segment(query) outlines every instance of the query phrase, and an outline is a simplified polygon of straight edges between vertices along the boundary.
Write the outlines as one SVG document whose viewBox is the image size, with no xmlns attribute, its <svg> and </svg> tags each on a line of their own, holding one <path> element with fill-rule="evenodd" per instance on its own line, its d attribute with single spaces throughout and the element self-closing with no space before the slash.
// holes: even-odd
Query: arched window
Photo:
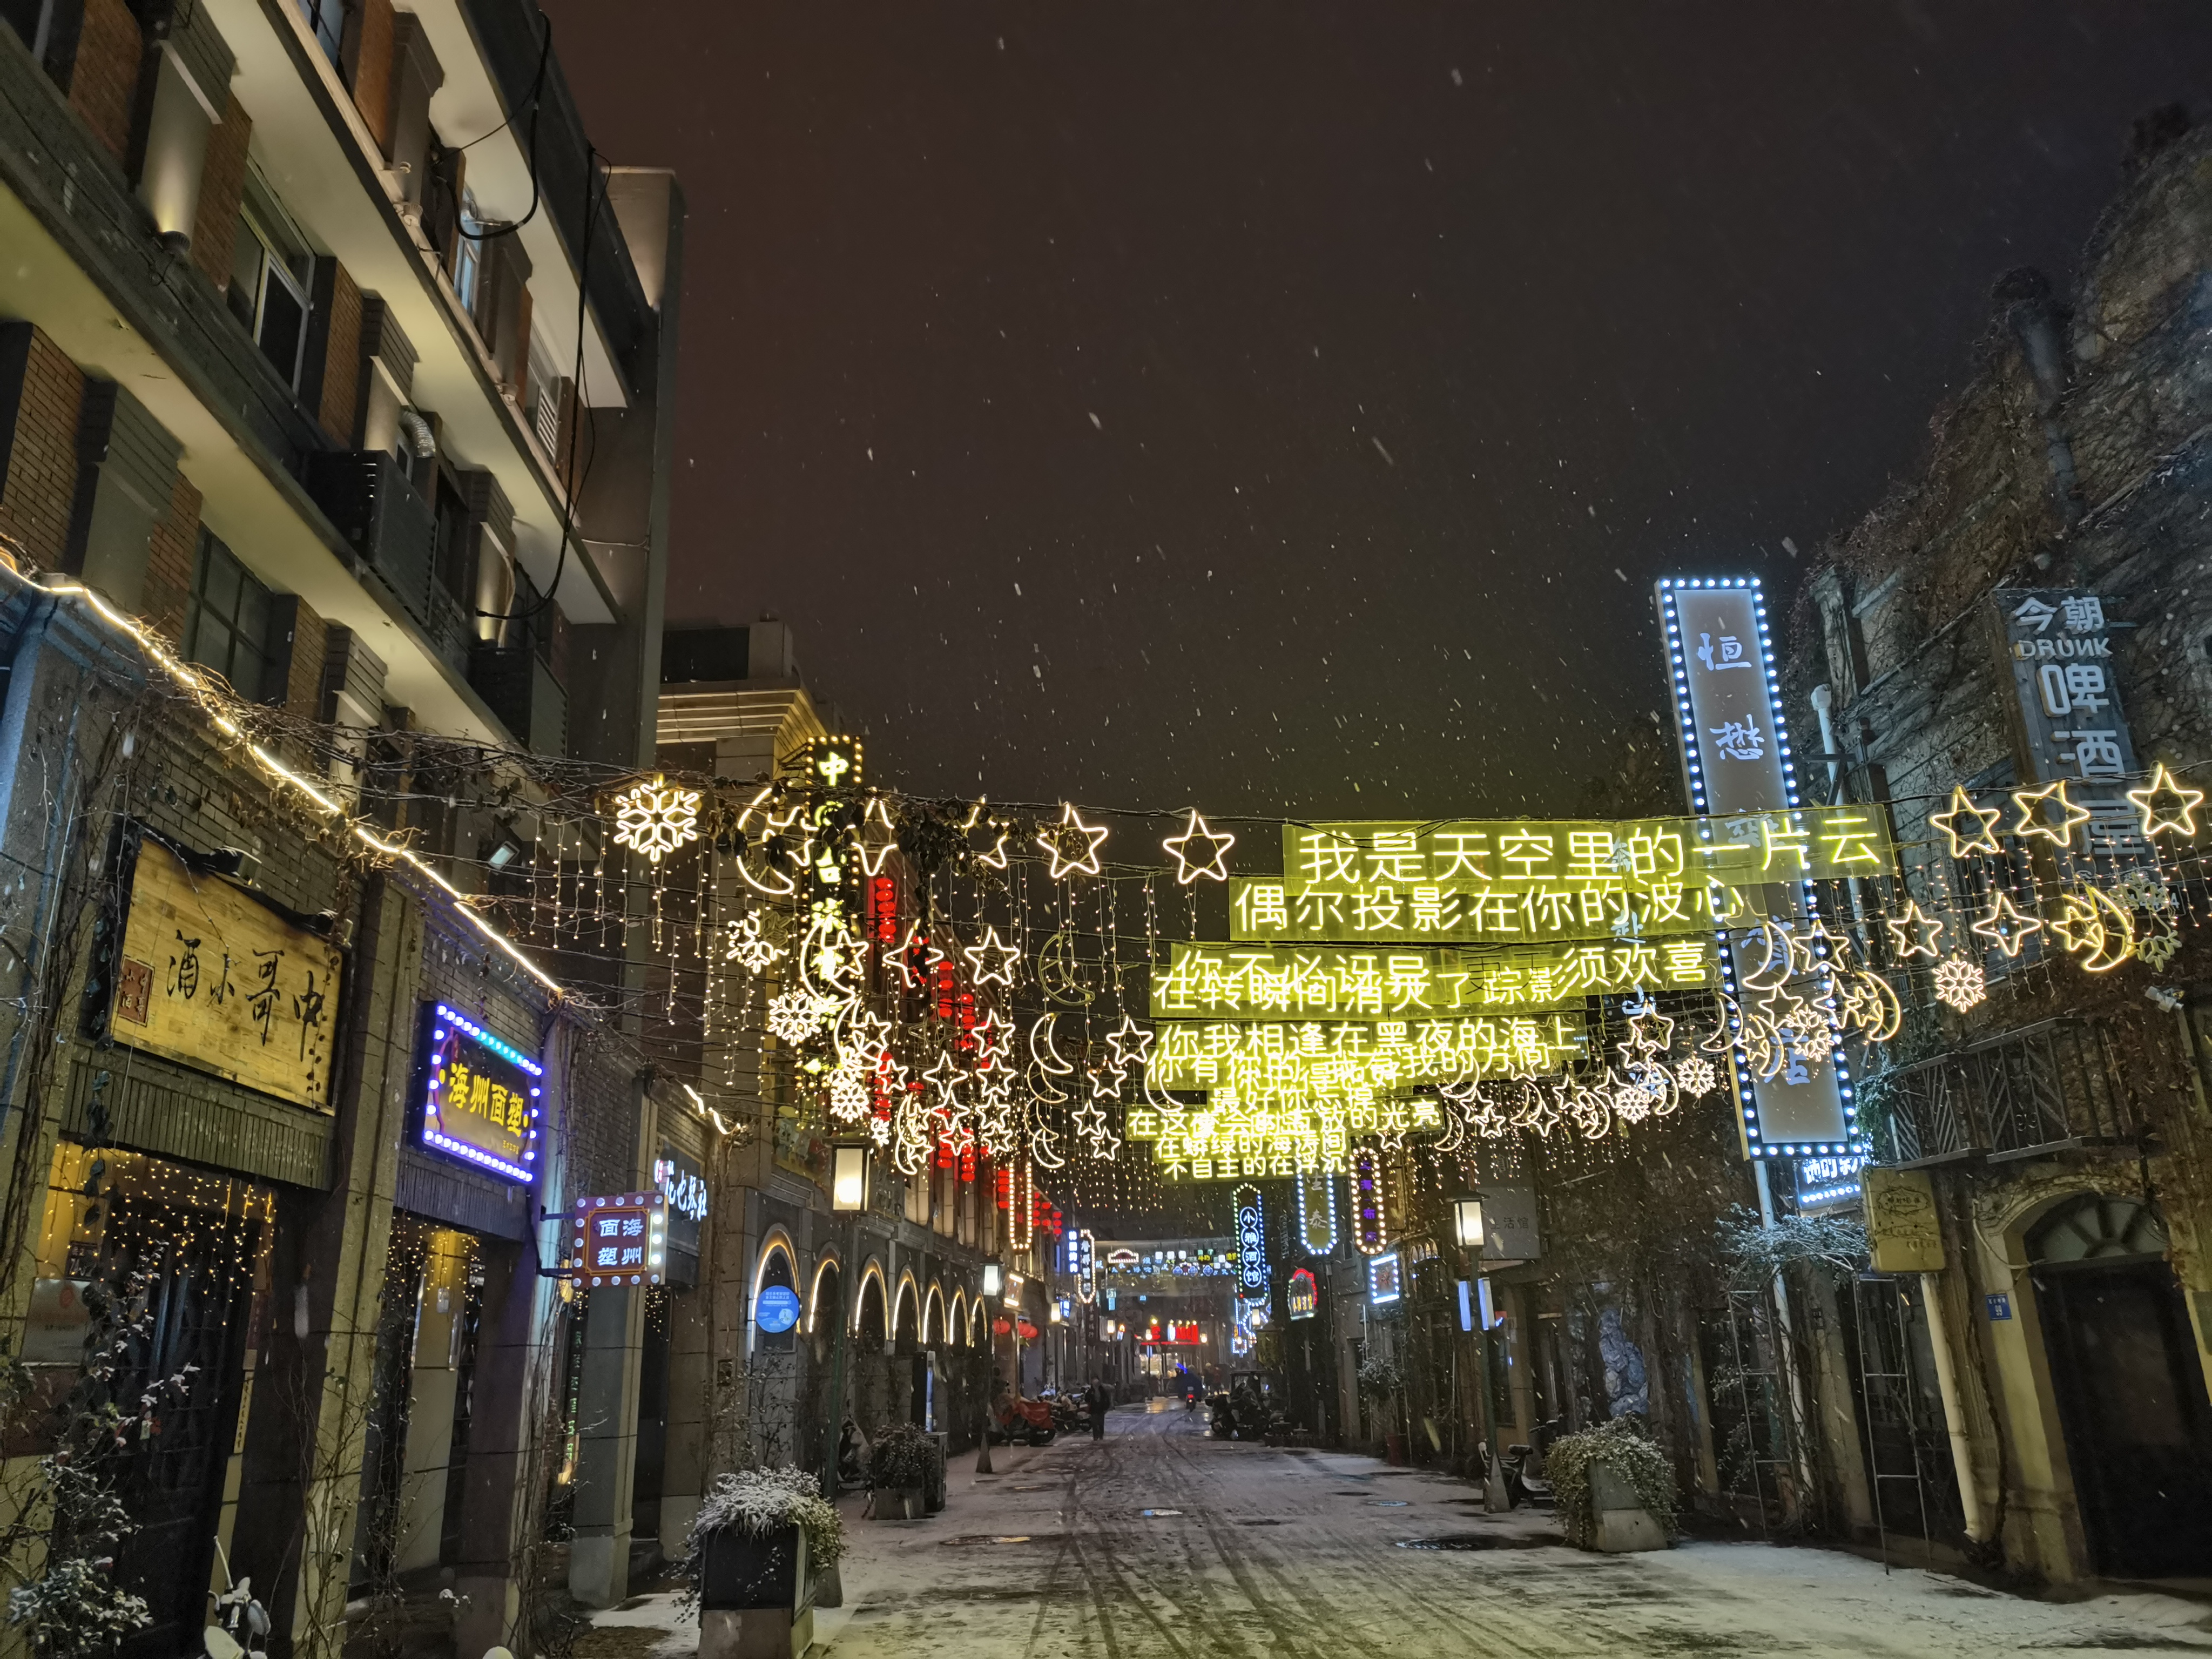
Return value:
<svg viewBox="0 0 2212 1659">
<path fill-rule="evenodd" d="M 2027 1238 L 2030 1262 L 2040 1266 L 2163 1256 L 2167 1248 L 2167 1235 L 2162 1224 L 2148 1208 L 2133 1199 L 2086 1195 L 2060 1206 L 2034 1226 Z"/>
</svg>

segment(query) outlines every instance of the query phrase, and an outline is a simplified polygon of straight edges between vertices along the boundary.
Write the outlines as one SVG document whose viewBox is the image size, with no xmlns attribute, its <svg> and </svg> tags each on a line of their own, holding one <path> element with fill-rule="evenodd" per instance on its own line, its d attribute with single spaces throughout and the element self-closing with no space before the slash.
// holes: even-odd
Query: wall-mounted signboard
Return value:
<svg viewBox="0 0 2212 1659">
<path fill-rule="evenodd" d="M 152 836 L 134 831 L 126 843 L 131 866 L 128 907 L 106 1030 L 113 1040 L 230 1079 L 250 1089 L 319 1110 L 327 1110 L 343 955 L 329 939 L 267 898 L 232 879 L 200 871 Z"/>
<path fill-rule="evenodd" d="M 421 1144 L 506 1179 L 524 1183 L 536 1179 L 544 1066 L 456 1009 L 439 1001 L 423 1006 L 418 1044 L 420 1095 L 418 1104 Z"/>
</svg>

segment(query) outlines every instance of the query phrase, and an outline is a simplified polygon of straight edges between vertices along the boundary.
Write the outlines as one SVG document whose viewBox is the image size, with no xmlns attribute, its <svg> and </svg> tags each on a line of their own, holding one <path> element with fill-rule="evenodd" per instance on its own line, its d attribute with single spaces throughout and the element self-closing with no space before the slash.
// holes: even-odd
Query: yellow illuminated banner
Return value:
<svg viewBox="0 0 2212 1659">
<path fill-rule="evenodd" d="M 1424 885 L 1406 889 L 1303 888 L 1265 877 L 1231 878 L 1231 937 L 1235 940 L 1367 942 L 1423 945 L 1443 943 L 1512 943 L 1584 939 L 1632 932 L 1647 938 L 1711 933 L 1746 911 L 1741 894 L 1716 884 L 1662 884 L 1635 892 L 1616 884 L 1489 889 L 1482 891 Z"/>
<path fill-rule="evenodd" d="M 1715 945 L 1709 935 L 1671 939 L 1612 940 L 1482 949 L 1382 950 L 1343 946 L 1273 946 L 1174 942 L 1168 967 L 1151 976 L 1151 1013 L 1157 1018 L 1255 1020 L 1421 1018 L 1558 1008 L 1591 995 L 1652 990 L 1715 988 L 1719 984 Z"/>
<path fill-rule="evenodd" d="M 1437 1133 L 1444 1127 L 1440 1102 L 1431 1097 L 1345 1107 L 1265 1107 L 1217 1103 L 1188 1109 L 1132 1109 L 1126 1116 L 1128 1139 L 1152 1141 L 1155 1166 L 1170 1180 L 1218 1180 L 1291 1176 L 1313 1171 L 1340 1172 L 1346 1166 L 1351 1140 L 1370 1134 Z"/>
<path fill-rule="evenodd" d="M 1149 1083 L 1165 1090 L 1235 1090 L 1244 1101 L 1370 1097 L 1407 1084 L 1555 1072 L 1583 1052 L 1583 1020 L 1577 1012 L 1331 1023 L 1163 1022 L 1155 1027 L 1157 1042 L 1146 1066 Z"/>
<path fill-rule="evenodd" d="M 1356 893 L 1387 889 L 1404 895 L 1423 887 L 1474 894 L 1557 890 L 1643 893 L 1716 882 L 1729 886 L 1896 873 L 1896 858 L 1884 813 L 1876 806 L 1838 805 L 1725 816 L 1626 821 L 1350 821 L 1287 827 L 1283 831 L 1284 879 L 1290 887 Z"/>
</svg>

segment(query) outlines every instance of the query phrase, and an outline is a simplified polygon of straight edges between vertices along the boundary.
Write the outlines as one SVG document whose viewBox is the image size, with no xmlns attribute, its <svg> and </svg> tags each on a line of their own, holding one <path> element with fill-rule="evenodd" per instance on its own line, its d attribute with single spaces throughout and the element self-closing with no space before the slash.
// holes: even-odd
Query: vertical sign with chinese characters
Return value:
<svg viewBox="0 0 2212 1659">
<path fill-rule="evenodd" d="M 2033 784 L 2066 783 L 2073 802 L 2091 815 L 2075 834 L 2087 837 L 2087 852 L 2111 856 L 2143 853 L 2139 813 L 2124 793 L 2137 766 L 2112 665 L 2111 632 L 2101 595 L 2065 591 L 1999 590 L 1993 597 L 2015 684 L 2028 764 Z"/>
<path fill-rule="evenodd" d="M 1771 648 L 1762 595 L 1757 578 L 1662 580 L 1656 592 L 1674 700 L 1685 778 L 1693 811 L 1701 817 L 1764 812 L 1803 817 L 1772 669 Z M 1740 1043 L 1733 1054 L 1745 1145 L 1752 1157 L 1842 1153 L 1855 1150 L 1854 1115 L 1844 1055 L 1832 1042 L 1828 1063 L 1808 1060 L 1792 1045 L 1778 1045 L 1779 1063 L 1770 1076 L 1757 1076 Z M 1723 980 L 1741 1007 L 1746 982 L 1766 963 L 1758 929 L 1723 932 Z M 1759 908 L 1808 916 L 1817 908 L 1809 881 L 1802 877 L 1772 886 Z M 1794 1010 L 1808 1002 L 1794 983 L 1761 994 Z"/>
<path fill-rule="evenodd" d="M 321 1111 L 328 1109 L 334 1025 L 342 963 L 338 948 L 279 911 L 267 899 L 224 877 L 203 872 L 149 835 L 135 836 L 127 914 L 106 1030 L 112 1039 L 229 1079 L 246 1087 Z"/>
<path fill-rule="evenodd" d="M 1073 1232 L 1067 1242 L 1073 1274 L 1076 1279 L 1078 1297 L 1085 1306 L 1094 1303 L 1097 1297 L 1096 1264 L 1096 1242 L 1093 1233 L 1088 1228 Z"/>
<path fill-rule="evenodd" d="M 432 1001 L 422 1009 L 421 1037 L 420 1136 L 423 1145 L 514 1182 L 529 1183 L 536 1176 L 544 1067 L 450 1006 Z"/>
<path fill-rule="evenodd" d="M 1255 1301 L 1267 1297 L 1268 1288 L 1261 1193 L 1256 1186 L 1247 1185 L 1238 1188 L 1234 1194 L 1236 1206 L 1239 1296 Z"/>
</svg>

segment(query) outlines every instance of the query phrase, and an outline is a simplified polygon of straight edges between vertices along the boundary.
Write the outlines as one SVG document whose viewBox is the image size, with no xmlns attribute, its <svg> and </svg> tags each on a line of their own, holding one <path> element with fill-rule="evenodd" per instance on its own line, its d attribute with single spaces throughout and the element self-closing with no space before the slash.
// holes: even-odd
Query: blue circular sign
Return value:
<svg viewBox="0 0 2212 1659">
<path fill-rule="evenodd" d="M 760 1329 L 769 1334 L 781 1334 L 791 1330 L 798 1322 L 801 1309 L 800 1298 L 796 1291 L 788 1286 L 771 1285 L 760 1290 L 756 1301 L 756 1319 Z"/>
</svg>

